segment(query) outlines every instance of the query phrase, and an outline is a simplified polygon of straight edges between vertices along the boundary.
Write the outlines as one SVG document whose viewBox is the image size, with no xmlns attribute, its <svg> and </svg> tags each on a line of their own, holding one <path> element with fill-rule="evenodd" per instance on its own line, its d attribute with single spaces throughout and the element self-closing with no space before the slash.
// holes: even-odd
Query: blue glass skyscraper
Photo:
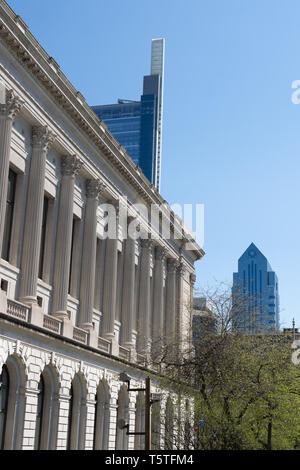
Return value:
<svg viewBox="0 0 300 470">
<path fill-rule="evenodd" d="M 267 259 L 256 246 L 253 242 L 238 260 L 238 272 L 233 273 L 233 286 L 232 290 L 233 306 L 233 323 L 236 329 L 242 332 L 250 334 L 265 334 L 279 329 L 279 304 L 278 281 L 277 275 L 272 269 Z"/>
<path fill-rule="evenodd" d="M 143 90 L 143 94 L 140 101 L 120 100 L 115 104 L 92 106 L 94 112 L 107 126 L 109 130 L 120 144 L 124 147 L 129 155 L 140 168 L 149 181 L 160 191 L 161 159 L 162 124 L 163 102 L 164 56 L 164 39 L 152 39 L 151 70 L 151 75 L 144 76 Z"/>
</svg>

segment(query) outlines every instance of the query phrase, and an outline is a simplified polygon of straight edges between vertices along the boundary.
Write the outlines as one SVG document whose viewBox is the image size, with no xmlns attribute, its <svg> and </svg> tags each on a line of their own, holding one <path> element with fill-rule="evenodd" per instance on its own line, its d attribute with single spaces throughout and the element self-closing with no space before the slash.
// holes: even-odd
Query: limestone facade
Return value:
<svg viewBox="0 0 300 470">
<path fill-rule="evenodd" d="M 148 372 L 142 365 L 153 346 L 170 334 L 180 339 L 188 329 L 190 318 L 189 302 L 193 298 L 194 262 L 204 254 L 161 197 L 90 109 L 82 96 L 65 77 L 54 59 L 48 56 L 29 31 L 25 23 L 1 0 L 0 7 L 0 251 L 0 371 L 4 407 L 0 412 L 5 417 L 0 448 L 15 449 L 134 449 L 135 439 L 116 427 L 117 416 L 126 418 L 133 430 L 136 425 L 136 392 L 128 392 L 119 379 L 120 372 L 125 371 L 131 376 L 136 387 L 141 386 Z M 117 238 L 107 237 L 105 203 L 116 208 Z M 129 223 L 135 219 L 148 238 L 134 240 L 124 235 Z M 137 210 L 139 203 L 150 209 L 153 204 L 160 207 L 157 224 L 150 224 L 149 218 Z M 166 240 L 162 235 L 164 226 L 171 220 L 171 236 Z M 121 220 L 120 206 L 128 215 L 126 222 Z M 185 240 L 192 242 L 193 249 L 185 250 Z M 163 443 L 163 430 L 157 441 Z M 153 391 L 159 390 L 154 380 Z M 183 237 L 175 237 L 182 231 Z"/>
</svg>

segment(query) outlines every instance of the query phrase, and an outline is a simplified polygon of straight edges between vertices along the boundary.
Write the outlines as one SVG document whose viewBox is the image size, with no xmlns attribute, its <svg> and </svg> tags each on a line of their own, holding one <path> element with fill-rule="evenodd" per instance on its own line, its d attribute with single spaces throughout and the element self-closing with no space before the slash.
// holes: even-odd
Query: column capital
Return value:
<svg viewBox="0 0 300 470">
<path fill-rule="evenodd" d="M 32 143 L 33 147 L 38 147 L 42 149 L 44 151 L 46 151 L 54 141 L 56 137 L 56 135 L 47 127 L 49 126 L 34 126 L 32 129 Z"/>
<path fill-rule="evenodd" d="M 184 275 L 186 271 L 186 267 L 182 262 L 178 262 L 177 271 L 180 276 L 183 276 Z"/>
<path fill-rule="evenodd" d="M 66 155 L 61 157 L 61 171 L 62 175 L 73 176 L 75 176 L 83 166 L 83 162 L 75 155 L 70 156 Z"/>
<path fill-rule="evenodd" d="M 196 281 L 196 275 L 192 273 L 191 275 L 190 273 L 190 282 L 192 285 L 193 287 Z"/>
<path fill-rule="evenodd" d="M 167 253 L 167 251 L 165 247 L 157 246 L 155 248 L 155 259 L 158 261 L 162 261 L 162 262 L 166 259 Z"/>
<path fill-rule="evenodd" d="M 153 245 L 153 241 L 150 239 L 143 239 L 141 238 L 140 240 L 141 246 L 143 250 L 148 250 L 150 251 Z"/>
<path fill-rule="evenodd" d="M 15 94 L 13 90 L 6 90 L 6 104 L 0 104 L 0 116 L 12 119 L 19 113 L 21 109 L 24 104 L 24 101 L 22 100 L 16 95 Z"/>
<path fill-rule="evenodd" d="M 101 192 L 103 192 L 106 186 L 100 179 L 88 179 L 86 182 L 86 194 L 87 198 L 92 199 L 97 199 L 99 196 Z"/>
<path fill-rule="evenodd" d="M 168 269 L 168 272 L 173 273 L 175 273 L 179 265 L 179 264 L 178 260 L 171 258 L 169 258 L 168 261 L 167 265 Z"/>
</svg>

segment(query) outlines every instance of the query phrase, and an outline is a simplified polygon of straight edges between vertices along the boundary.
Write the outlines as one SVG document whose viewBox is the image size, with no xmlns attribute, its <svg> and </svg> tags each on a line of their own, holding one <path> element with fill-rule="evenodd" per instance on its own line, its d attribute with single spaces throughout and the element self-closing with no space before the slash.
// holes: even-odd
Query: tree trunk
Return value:
<svg viewBox="0 0 300 470">
<path fill-rule="evenodd" d="M 268 435 L 267 448 L 268 450 L 272 450 L 272 418 L 270 418 L 270 420 L 268 424 Z"/>
</svg>

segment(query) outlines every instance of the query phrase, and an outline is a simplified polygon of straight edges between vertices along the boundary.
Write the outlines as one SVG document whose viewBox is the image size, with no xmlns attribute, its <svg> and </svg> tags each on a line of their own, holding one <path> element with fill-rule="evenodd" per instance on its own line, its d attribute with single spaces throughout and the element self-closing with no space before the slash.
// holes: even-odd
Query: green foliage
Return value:
<svg viewBox="0 0 300 470">
<path fill-rule="evenodd" d="M 300 449 L 300 367 L 292 363 L 292 339 L 279 332 L 273 331 L 268 334 L 255 334 L 243 334 L 234 327 L 236 320 L 232 305 L 232 292 L 221 285 L 211 292 L 207 292 L 201 296 L 207 298 L 210 311 L 204 311 L 193 344 L 172 342 L 163 337 L 160 342 L 161 347 L 157 349 L 157 356 L 152 358 L 153 365 L 159 369 L 162 375 L 161 383 L 163 388 L 189 399 L 195 424 L 205 421 L 195 432 L 192 426 L 188 432 L 186 426 L 182 426 L 181 417 L 176 424 L 177 434 L 177 443 L 184 443 L 184 448 L 242 450 L 287 450 Z M 243 296 L 240 295 L 239 314 L 245 306 Z"/>
<path fill-rule="evenodd" d="M 202 351 L 200 346 L 197 352 L 199 356 L 194 378 L 197 391 L 195 395 L 195 405 L 196 421 L 205 420 L 204 424 L 197 433 L 195 447 L 202 449 L 214 448 L 219 449 L 299 449 L 300 421 L 300 370 L 291 361 L 291 350 L 290 345 L 282 335 L 258 336 L 234 335 L 228 335 L 222 338 L 215 338 L 216 344 L 213 349 L 214 353 L 207 356 L 205 362 L 201 360 L 201 354 L 205 354 L 206 350 Z"/>
</svg>

